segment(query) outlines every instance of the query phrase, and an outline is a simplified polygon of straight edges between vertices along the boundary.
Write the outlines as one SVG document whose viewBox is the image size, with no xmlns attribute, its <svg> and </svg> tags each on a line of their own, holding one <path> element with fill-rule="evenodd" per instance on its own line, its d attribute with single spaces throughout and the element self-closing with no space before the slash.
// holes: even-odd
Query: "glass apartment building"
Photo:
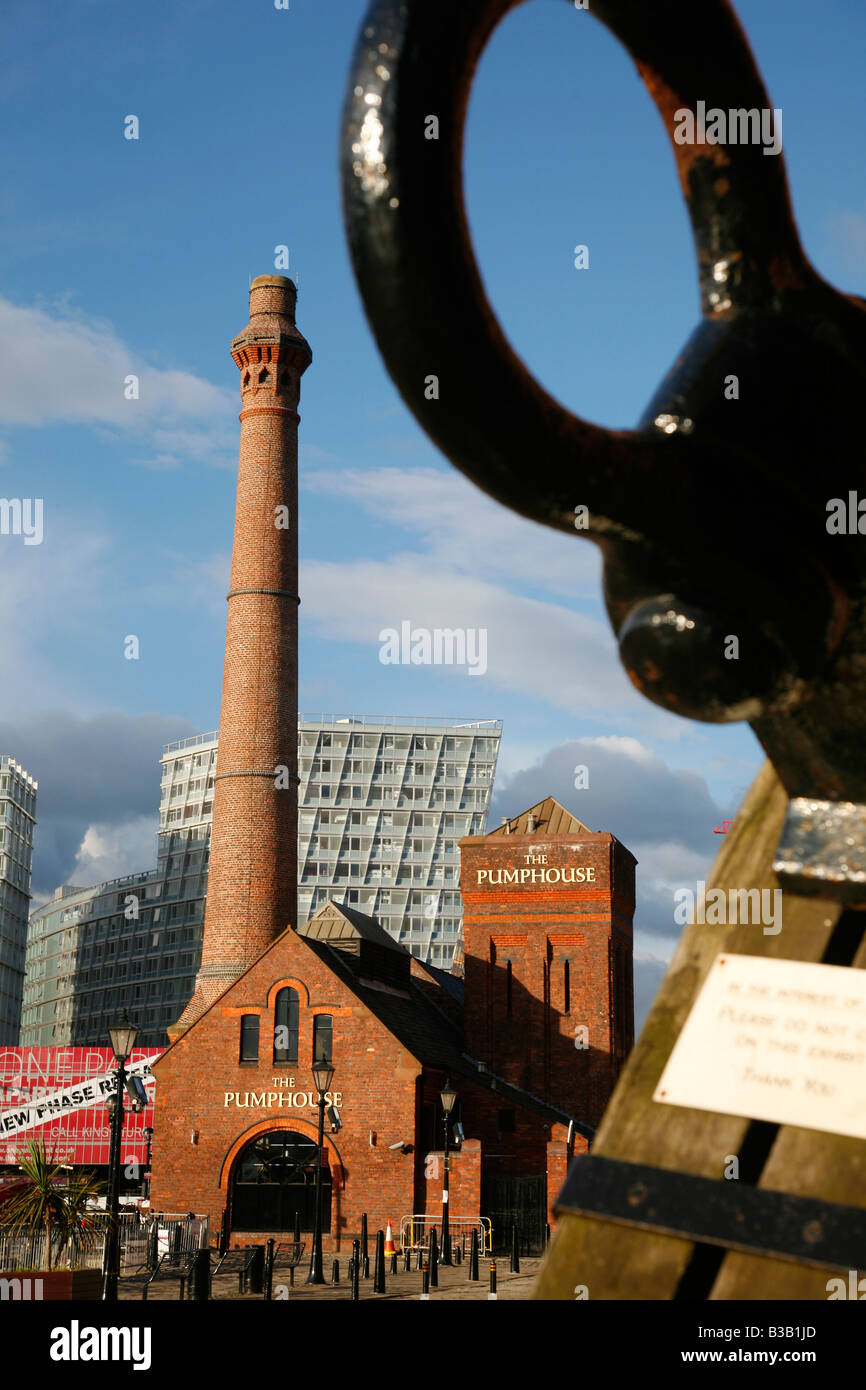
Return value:
<svg viewBox="0 0 866 1390">
<path fill-rule="evenodd" d="M 346 903 L 375 918 L 414 954 L 446 970 L 451 965 L 462 927 L 458 841 L 463 835 L 484 833 L 501 735 L 501 722 L 390 717 L 299 716 L 298 921 L 305 921 L 326 899 Z M 109 1017 L 125 1005 L 140 1028 L 139 1046 L 163 1046 L 166 1024 L 177 1018 L 192 993 L 200 958 L 218 740 L 214 732 L 167 744 L 162 759 L 157 870 L 84 889 L 63 888 L 30 921 L 21 1045 L 71 1045 L 102 1040 Z"/>
<path fill-rule="evenodd" d="M 36 802 L 38 783 L 12 758 L 3 754 L 0 758 L 0 1045 L 14 1045 L 18 1043 L 25 976 L 25 956 L 27 939 Z"/>
</svg>

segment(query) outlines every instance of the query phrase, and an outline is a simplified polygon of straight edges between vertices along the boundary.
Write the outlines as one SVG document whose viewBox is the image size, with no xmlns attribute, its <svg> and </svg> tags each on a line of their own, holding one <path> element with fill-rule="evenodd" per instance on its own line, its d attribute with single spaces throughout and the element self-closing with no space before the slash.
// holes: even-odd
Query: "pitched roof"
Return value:
<svg viewBox="0 0 866 1390">
<path fill-rule="evenodd" d="M 350 907 L 328 900 L 305 923 L 298 926 L 297 935 L 311 939 L 341 943 L 344 949 L 353 941 L 365 940 L 407 956 L 409 952 L 398 942 L 374 919 Z"/>
<path fill-rule="evenodd" d="M 449 1073 L 456 1084 L 462 1078 L 500 1095 L 503 1099 L 530 1109 L 552 1122 L 567 1124 L 573 1117 L 576 1131 L 590 1138 L 593 1133 L 592 1127 L 539 1098 L 504 1080 L 470 1057 L 462 1049 L 462 1029 L 454 1023 L 433 1003 L 428 991 L 411 976 L 405 990 L 384 989 L 375 982 L 361 978 L 356 960 L 331 940 L 308 939 L 307 944 L 359 999 L 422 1065 Z M 442 984 L 448 977 L 442 972 L 438 972 Z"/>
<path fill-rule="evenodd" d="M 547 797 L 513 818 L 504 822 L 501 826 L 487 833 L 488 838 L 505 834 L 521 834 L 538 833 L 544 835 L 596 834 L 552 797 Z M 534 829 L 530 829 L 530 817 L 534 817 L 535 823 Z"/>
<path fill-rule="evenodd" d="M 463 1052 L 463 1029 L 454 1020 L 454 1009 L 439 1008 L 431 984 L 440 987 L 460 1010 L 463 1002 L 463 979 L 420 962 L 430 983 L 418 981 L 408 969 L 398 985 L 368 977 L 360 945 L 364 940 L 379 948 L 386 947 L 414 963 L 410 953 L 390 936 L 379 923 L 349 907 L 329 901 L 296 930 L 290 927 L 268 945 L 241 975 L 224 989 L 184 1034 L 163 1051 L 155 1066 L 183 1039 L 188 1037 L 222 998 L 229 994 L 266 955 L 280 950 L 282 944 L 294 936 L 303 938 L 305 948 L 314 952 L 422 1065 L 452 1074 L 452 1080 L 466 1079 L 515 1103 L 527 1107 L 552 1122 L 567 1124 L 573 1117 L 496 1075 Z M 592 1138 L 593 1128 L 574 1118 L 575 1130 Z"/>
</svg>

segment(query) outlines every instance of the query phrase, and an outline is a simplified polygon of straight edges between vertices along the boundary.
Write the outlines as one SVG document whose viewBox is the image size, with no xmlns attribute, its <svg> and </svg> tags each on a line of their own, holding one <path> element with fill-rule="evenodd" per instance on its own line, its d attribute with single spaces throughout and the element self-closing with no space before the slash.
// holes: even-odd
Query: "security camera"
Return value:
<svg viewBox="0 0 866 1390">
<path fill-rule="evenodd" d="M 405 1141 L 399 1141 L 388 1146 L 390 1150 L 403 1150 L 406 1146 Z"/>
</svg>

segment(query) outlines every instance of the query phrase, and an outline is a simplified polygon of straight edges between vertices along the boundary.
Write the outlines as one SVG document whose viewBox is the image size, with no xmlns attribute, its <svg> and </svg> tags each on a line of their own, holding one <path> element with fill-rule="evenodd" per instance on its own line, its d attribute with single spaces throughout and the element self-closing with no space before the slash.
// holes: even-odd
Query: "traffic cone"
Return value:
<svg viewBox="0 0 866 1390">
<path fill-rule="evenodd" d="M 393 1238 L 391 1223 L 388 1220 L 385 1237 L 384 1254 L 392 1254 L 396 1253 L 396 1250 Z"/>
</svg>

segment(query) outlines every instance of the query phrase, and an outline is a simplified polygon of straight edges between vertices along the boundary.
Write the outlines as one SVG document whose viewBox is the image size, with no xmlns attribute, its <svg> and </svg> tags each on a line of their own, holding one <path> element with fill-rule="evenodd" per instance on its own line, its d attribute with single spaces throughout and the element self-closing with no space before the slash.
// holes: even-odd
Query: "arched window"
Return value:
<svg viewBox="0 0 866 1390">
<path fill-rule="evenodd" d="M 258 1014 L 246 1014 L 241 1017 L 240 1044 L 240 1061 L 258 1061 L 259 1053 L 259 1038 L 260 1018 Z"/>
<path fill-rule="evenodd" d="M 298 1058 L 299 995 L 295 989 L 286 986 L 278 991 L 275 1002 L 273 1062 L 296 1063 Z"/>
<path fill-rule="evenodd" d="M 318 1145 L 310 1136 L 292 1131 L 272 1131 L 250 1141 L 236 1161 L 232 1185 L 231 1227 L 233 1231 L 268 1232 L 291 1231 L 298 1219 L 302 1231 L 309 1232 L 315 1228 L 315 1211 L 316 1173 L 319 1159 Z M 331 1231 L 331 1193 L 332 1181 L 326 1147 L 321 1156 L 321 1229 L 325 1234 Z"/>
<path fill-rule="evenodd" d="M 321 1061 L 331 1062 L 333 1058 L 333 1018 L 329 1015 L 320 1014 L 315 1016 L 314 1021 L 313 1048 L 313 1062 Z"/>
<path fill-rule="evenodd" d="M 259 386 L 263 386 L 270 382 L 270 373 L 266 367 L 260 370 L 258 376 L 258 382 Z"/>
</svg>

